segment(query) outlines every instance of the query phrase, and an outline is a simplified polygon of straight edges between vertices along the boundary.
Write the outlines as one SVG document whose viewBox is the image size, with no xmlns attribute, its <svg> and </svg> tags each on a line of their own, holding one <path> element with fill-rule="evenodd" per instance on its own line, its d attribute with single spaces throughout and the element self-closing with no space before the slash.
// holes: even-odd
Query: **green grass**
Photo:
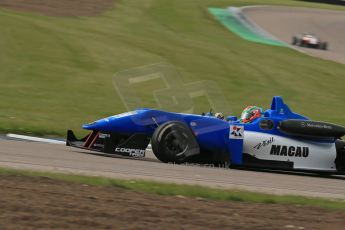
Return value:
<svg viewBox="0 0 345 230">
<path fill-rule="evenodd" d="M 345 210 L 345 204 L 344 200 L 317 198 L 309 198 L 300 196 L 282 195 L 275 195 L 237 190 L 232 190 L 218 189 L 200 186 L 174 184 L 140 180 L 124 180 L 99 177 L 84 176 L 71 174 L 56 173 L 52 173 L 35 171 L 19 170 L 4 168 L 0 168 L 0 176 L 11 175 L 33 177 L 44 177 L 63 181 L 79 183 L 91 185 L 120 187 L 126 189 L 144 192 L 160 195 L 172 196 L 181 195 L 186 197 L 199 198 L 203 198 L 212 200 L 233 201 L 272 204 L 285 204 L 300 205 L 318 207 L 336 210 Z"/>
<path fill-rule="evenodd" d="M 273 95 L 282 95 L 293 110 L 307 115 L 316 120 L 323 120 L 345 125 L 345 100 L 344 81 L 345 65 L 308 56 L 287 48 L 275 47 L 252 43 L 242 39 L 223 28 L 207 11 L 207 7 L 221 7 L 259 4 L 256 0 L 174 0 L 128 0 L 116 2 L 115 8 L 98 17 L 84 17 L 72 18 L 50 17 L 32 13 L 25 13 L 0 9 L 0 67 L 0 132 L 12 132 L 62 136 L 68 128 L 77 129 L 84 123 L 106 116 L 126 111 L 125 108 L 113 86 L 112 79 L 115 73 L 130 68 L 162 62 L 170 63 L 178 70 L 184 83 L 194 82 L 200 80 L 213 80 L 220 86 L 233 113 L 238 115 L 245 105 L 253 104 L 268 108 Z M 333 9 L 344 9 L 336 6 L 293 1 L 262 0 L 260 4 L 282 5 L 313 7 Z M 152 106 L 152 98 L 139 91 L 139 95 L 143 95 L 145 103 L 137 106 Z M 199 99 L 197 105 L 202 105 L 205 100 Z M 200 113 L 203 106 L 197 106 Z"/>
</svg>

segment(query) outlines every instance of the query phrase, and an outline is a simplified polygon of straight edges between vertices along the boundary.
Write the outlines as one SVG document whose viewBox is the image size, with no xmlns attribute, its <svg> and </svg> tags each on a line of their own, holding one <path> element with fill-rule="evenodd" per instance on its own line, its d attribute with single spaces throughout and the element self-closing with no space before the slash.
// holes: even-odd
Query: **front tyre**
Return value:
<svg viewBox="0 0 345 230">
<path fill-rule="evenodd" d="M 152 137 L 151 142 L 153 152 L 158 159 L 163 162 L 167 163 L 169 162 L 182 163 L 191 156 L 199 154 L 200 152 L 199 146 L 190 128 L 185 124 L 181 122 L 175 121 L 170 121 L 172 122 L 167 122 L 159 126 L 155 131 Z"/>
<path fill-rule="evenodd" d="M 323 42 L 322 44 L 321 42 L 320 49 L 324 50 L 327 50 L 328 48 L 328 43 L 327 42 Z"/>
</svg>

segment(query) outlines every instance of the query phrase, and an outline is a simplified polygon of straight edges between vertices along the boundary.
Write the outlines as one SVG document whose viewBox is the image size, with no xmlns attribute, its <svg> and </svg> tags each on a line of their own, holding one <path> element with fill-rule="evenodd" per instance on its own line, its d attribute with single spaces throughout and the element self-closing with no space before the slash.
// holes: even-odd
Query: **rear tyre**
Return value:
<svg viewBox="0 0 345 230">
<path fill-rule="evenodd" d="M 168 162 L 181 163 L 185 162 L 188 157 L 199 154 L 200 152 L 199 146 L 190 128 L 185 124 L 181 122 L 175 121 L 170 121 L 172 122 L 167 122 L 159 126 L 155 131 L 152 137 L 151 142 L 153 152 L 158 159 L 163 162 L 168 163 Z"/>
<path fill-rule="evenodd" d="M 337 154 L 335 162 L 336 168 L 336 169 L 341 172 L 345 172 L 345 141 L 341 140 L 337 140 L 336 143 L 336 148 Z"/>
</svg>

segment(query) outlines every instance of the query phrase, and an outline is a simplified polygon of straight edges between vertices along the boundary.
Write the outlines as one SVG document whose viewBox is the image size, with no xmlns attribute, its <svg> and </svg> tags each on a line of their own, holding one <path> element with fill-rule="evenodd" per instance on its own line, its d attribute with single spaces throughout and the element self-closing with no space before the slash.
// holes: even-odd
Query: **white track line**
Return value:
<svg viewBox="0 0 345 230">
<path fill-rule="evenodd" d="M 27 136 L 23 135 L 13 134 L 10 133 L 6 135 L 7 137 L 12 138 L 24 140 L 28 140 L 31 141 L 47 143 L 54 144 L 66 144 L 66 142 L 65 141 L 53 140 L 55 139 L 40 138 L 31 136 Z M 147 149 L 151 150 L 152 148 L 150 143 L 147 147 Z"/>
<path fill-rule="evenodd" d="M 10 133 L 6 135 L 8 137 L 17 139 L 33 141 L 38 142 L 48 143 L 53 144 L 66 144 L 66 142 L 52 139 L 42 138 L 35 137 L 31 136 L 20 135 L 16 134 L 10 134 Z"/>
</svg>

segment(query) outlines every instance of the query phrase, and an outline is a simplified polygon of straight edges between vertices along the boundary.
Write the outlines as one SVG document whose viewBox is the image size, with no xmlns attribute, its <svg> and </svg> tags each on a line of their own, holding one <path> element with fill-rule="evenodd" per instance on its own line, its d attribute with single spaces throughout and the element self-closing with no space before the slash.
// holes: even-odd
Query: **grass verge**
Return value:
<svg viewBox="0 0 345 230">
<path fill-rule="evenodd" d="M 284 195 L 275 195 L 239 190 L 231 190 L 219 189 L 201 186 L 185 185 L 139 180 L 129 180 L 113 179 L 101 177 L 84 176 L 80 175 L 59 173 L 44 172 L 24 170 L 20 170 L 5 168 L 0 168 L 0 176 L 9 175 L 35 177 L 45 177 L 62 181 L 79 183 L 91 185 L 120 187 L 121 188 L 160 195 L 174 196 L 179 195 L 194 198 L 203 198 L 213 200 L 229 201 L 248 202 L 271 204 L 283 204 L 298 205 L 318 207 L 336 210 L 345 210 L 345 201 L 341 200 L 333 200 L 321 198 L 312 198 L 300 196 Z"/>
</svg>

